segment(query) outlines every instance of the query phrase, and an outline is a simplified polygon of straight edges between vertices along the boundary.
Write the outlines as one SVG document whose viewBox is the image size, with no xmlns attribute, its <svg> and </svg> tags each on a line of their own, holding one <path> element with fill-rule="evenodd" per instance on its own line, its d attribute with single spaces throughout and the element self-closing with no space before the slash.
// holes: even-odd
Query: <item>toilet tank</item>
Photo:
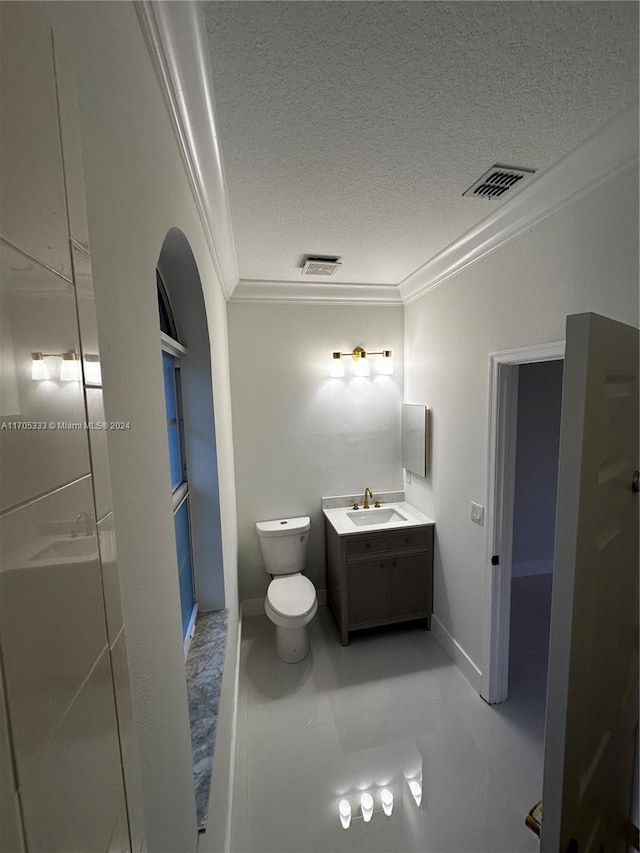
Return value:
<svg viewBox="0 0 640 853">
<path fill-rule="evenodd" d="M 266 570 L 270 575 L 284 575 L 300 572 L 304 569 L 308 544 L 310 525 L 310 517 L 295 518 L 258 522 L 256 526 Z"/>
</svg>

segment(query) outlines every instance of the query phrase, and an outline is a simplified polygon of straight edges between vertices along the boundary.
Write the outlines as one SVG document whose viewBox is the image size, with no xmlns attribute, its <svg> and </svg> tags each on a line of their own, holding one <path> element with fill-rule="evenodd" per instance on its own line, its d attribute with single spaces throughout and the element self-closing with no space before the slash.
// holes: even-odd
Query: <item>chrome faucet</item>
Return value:
<svg viewBox="0 0 640 853">
<path fill-rule="evenodd" d="M 369 501 L 369 497 L 373 500 L 373 494 L 369 487 L 365 488 L 364 496 L 363 509 L 370 509 Z"/>
</svg>

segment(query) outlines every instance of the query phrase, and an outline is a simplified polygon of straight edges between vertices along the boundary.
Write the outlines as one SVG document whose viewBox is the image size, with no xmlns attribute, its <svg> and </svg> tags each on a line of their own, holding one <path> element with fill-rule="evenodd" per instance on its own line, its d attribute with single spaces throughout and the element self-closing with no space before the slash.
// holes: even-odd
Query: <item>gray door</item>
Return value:
<svg viewBox="0 0 640 853">
<path fill-rule="evenodd" d="M 627 851 L 638 716 L 638 497 L 632 485 L 638 462 L 638 330 L 592 313 L 568 317 L 563 395 L 546 728 L 541 853 L 615 853 Z"/>
</svg>

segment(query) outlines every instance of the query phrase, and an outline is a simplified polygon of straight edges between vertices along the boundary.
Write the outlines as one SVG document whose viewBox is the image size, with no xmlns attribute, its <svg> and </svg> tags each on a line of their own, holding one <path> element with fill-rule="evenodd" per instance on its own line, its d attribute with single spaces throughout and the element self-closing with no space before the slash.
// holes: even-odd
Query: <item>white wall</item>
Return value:
<svg viewBox="0 0 640 853">
<path fill-rule="evenodd" d="M 534 226 L 518 238 L 471 265 L 405 308 L 405 399 L 432 406 L 432 469 L 426 480 L 415 478 L 407 488 L 407 499 L 436 520 L 434 602 L 434 615 L 480 668 L 484 624 L 485 528 L 469 521 L 469 501 L 487 502 L 488 357 L 490 352 L 563 339 L 566 314 L 593 311 L 629 323 L 638 323 L 638 169 L 626 172 L 579 197 Z"/>
<path fill-rule="evenodd" d="M 400 407 L 403 386 L 402 363 L 403 307 L 385 307 L 255 304 L 228 304 L 238 522 L 240 598 L 264 597 L 269 579 L 263 568 L 255 521 L 309 514 L 312 524 L 306 572 L 317 588 L 325 588 L 324 522 L 320 507 L 322 496 L 364 492 L 367 485 L 375 492 L 401 488 L 400 447 Z M 328 379 L 331 351 L 351 352 L 358 344 L 368 350 L 393 349 L 396 374 L 389 376 L 374 375 L 376 359 L 371 357 L 371 378 L 359 378 L 348 374 L 353 363 L 346 364 L 345 379 Z"/>
<path fill-rule="evenodd" d="M 512 561 L 512 578 L 553 572 L 556 501 L 562 392 L 563 360 L 519 365 L 518 371 L 518 399 Z"/>
<path fill-rule="evenodd" d="M 151 851 L 195 851 L 197 842 L 188 714 L 173 526 L 168 471 L 155 275 L 155 268 L 165 235 L 173 227 L 179 227 L 190 242 L 202 282 L 211 344 L 219 473 L 226 602 L 230 610 L 230 642 L 234 642 L 237 609 L 235 495 L 225 306 L 163 101 L 132 4 L 127 3 L 46 4 L 51 15 L 61 62 L 76 68 L 91 245 L 103 376 L 106 420 L 129 420 L 132 429 L 108 434 L 115 516 L 125 624 L 128 639 L 135 715 L 139 740 L 148 846 Z"/>
</svg>

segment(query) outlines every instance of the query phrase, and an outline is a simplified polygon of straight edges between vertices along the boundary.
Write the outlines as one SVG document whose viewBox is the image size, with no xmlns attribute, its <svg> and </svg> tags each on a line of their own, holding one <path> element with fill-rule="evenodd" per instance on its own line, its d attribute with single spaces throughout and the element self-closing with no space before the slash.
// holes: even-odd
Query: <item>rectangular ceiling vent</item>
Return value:
<svg viewBox="0 0 640 853">
<path fill-rule="evenodd" d="M 494 165 L 462 195 L 466 197 L 472 197 L 486 199 L 495 199 L 503 197 L 506 193 L 516 187 L 520 187 L 523 180 L 535 174 L 535 170 Z"/>
<path fill-rule="evenodd" d="M 332 276 L 341 265 L 337 257 L 317 256 L 306 256 L 302 267 L 301 274 L 303 275 Z"/>
</svg>

